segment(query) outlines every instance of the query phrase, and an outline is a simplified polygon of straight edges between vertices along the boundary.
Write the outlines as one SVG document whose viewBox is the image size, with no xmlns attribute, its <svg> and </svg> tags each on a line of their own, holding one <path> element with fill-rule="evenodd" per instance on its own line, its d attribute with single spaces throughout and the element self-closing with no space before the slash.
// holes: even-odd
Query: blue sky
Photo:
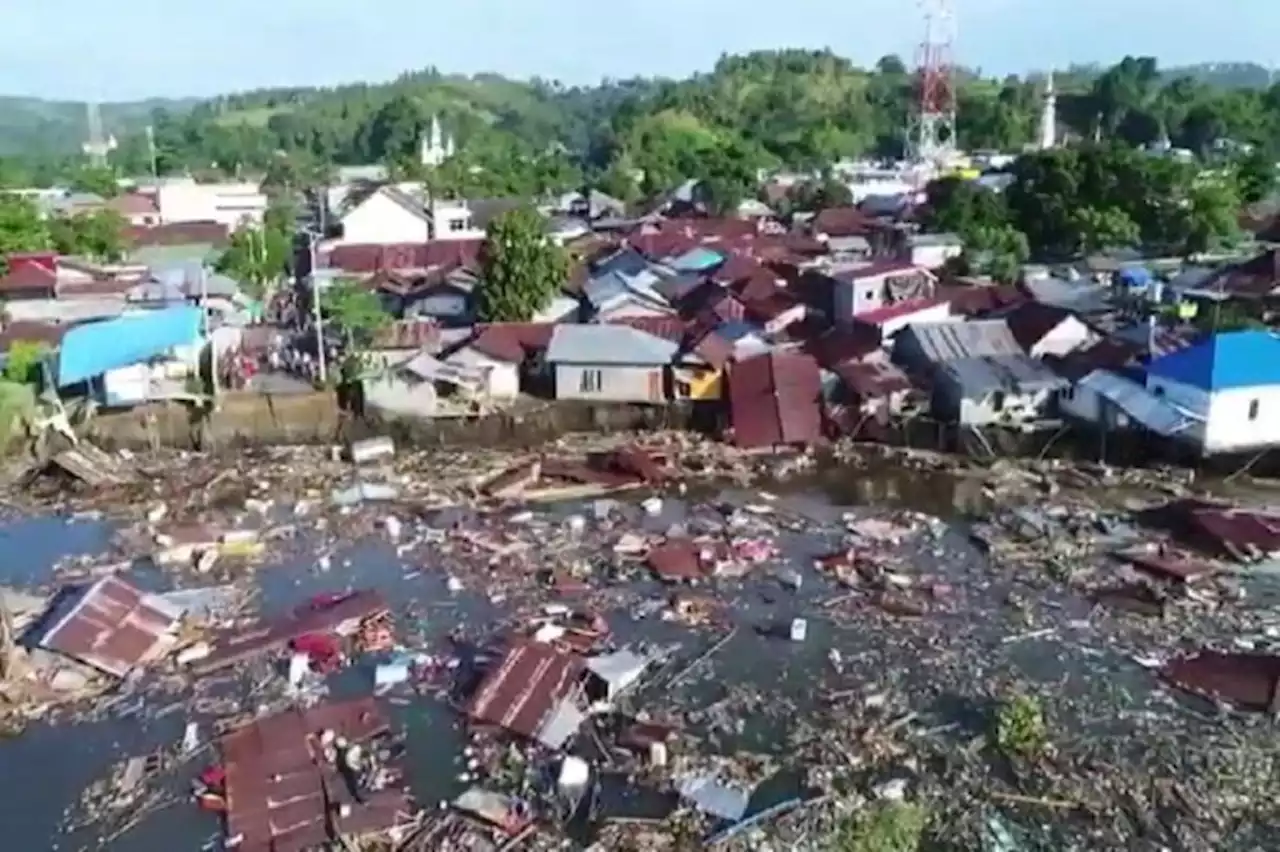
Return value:
<svg viewBox="0 0 1280 852">
<path fill-rule="evenodd" d="M 120 0 L 101 4 L 84 0 L 10 0 L 3 4 L 4 49 L 0 53 L 0 93 L 64 98 L 114 100 L 153 96 L 207 95 L 271 85 L 319 84 L 392 78 L 404 70 L 434 65 L 444 71 L 491 71 L 581 83 L 640 74 L 682 75 L 711 65 L 720 53 L 784 46 L 829 47 L 864 64 L 892 51 L 909 57 L 923 30 L 915 0 L 452 0 Z M 1001 73 L 1094 61 L 1110 62 L 1127 53 L 1157 55 L 1164 65 L 1209 61 L 1250 61 L 1280 65 L 1280 1 L 1267 0 L 951 0 L 957 13 L 957 55 L 962 63 Z"/>
</svg>

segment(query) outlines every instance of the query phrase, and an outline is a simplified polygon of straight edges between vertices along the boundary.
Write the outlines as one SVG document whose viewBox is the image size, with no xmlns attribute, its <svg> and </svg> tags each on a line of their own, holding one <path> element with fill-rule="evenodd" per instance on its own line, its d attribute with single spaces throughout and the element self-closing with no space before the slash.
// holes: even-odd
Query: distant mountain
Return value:
<svg viewBox="0 0 1280 852">
<path fill-rule="evenodd" d="M 25 97 L 0 96 L 0 156 L 46 152 L 52 154 L 68 154 L 77 152 L 88 136 L 87 105 L 82 102 L 56 101 Z M 120 136 L 139 130 L 147 124 L 154 110 L 161 109 L 177 112 L 190 110 L 200 99 L 191 98 L 182 100 L 160 99 L 102 105 L 101 111 L 105 133 Z"/>
</svg>

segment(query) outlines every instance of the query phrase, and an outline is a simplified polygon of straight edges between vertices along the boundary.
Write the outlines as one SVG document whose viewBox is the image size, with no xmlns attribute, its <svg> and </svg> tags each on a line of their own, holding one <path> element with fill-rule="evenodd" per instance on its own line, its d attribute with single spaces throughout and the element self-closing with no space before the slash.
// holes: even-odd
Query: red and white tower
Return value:
<svg viewBox="0 0 1280 852">
<path fill-rule="evenodd" d="M 909 135 L 910 155 L 916 162 L 937 163 L 947 160 L 956 151 L 956 88 L 953 50 L 956 22 L 952 0 L 919 0 L 925 19 L 925 36 L 917 51 L 917 105 Z"/>
</svg>

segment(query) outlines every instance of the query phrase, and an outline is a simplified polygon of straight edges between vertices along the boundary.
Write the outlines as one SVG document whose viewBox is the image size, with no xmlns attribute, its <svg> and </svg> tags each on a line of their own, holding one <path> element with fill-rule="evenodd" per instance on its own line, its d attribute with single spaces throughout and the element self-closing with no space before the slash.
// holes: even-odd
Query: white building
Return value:
<svg viewBox="0 0 1280 852">
<path fill-rule="evenodd" d="M 437 116 L 433 116 L 428 133 L 421 139 L 419 157 L 422 165 L 433 168 L 439 166 L 455 154 L 455 143 L 452 134 L 447 134 L 443 132 Z"/>
<path fill-rule="evenodd" d="M 340 219 L 343 243 L 387 245 L 426 243 L 430 241 L 483 239 L 485 232 L 467 200 L 426 200 L 421 184 L 403 183 L 382 185 L 351 196 Z"/>
<path fill-rule="evenodd" d="M 1187 429 L 1183 438 L 1196 444 L 1204 455 L 1249 451 L 1280 445 L 1280 338 L 1268 331 L 1234 331 L 1215 335 L 1191 346 L 1155 359 L 1148 365 L 1146 385 L 1151 394 L 1185 412 L 1195 424 Z"/>
<path fill-rule="evenodd" d="M 268 199 L 261 191 L 258 184 L 250 182 L 200 183 L 189 178 L 164 178 L 154 187 L 141 189 L 140 193 L 151 194 L 155 199 L 160 225 L 187 222 L 217 222 L 232 230 L 244 224 L 261 227 L 268 205 Z"/>
<path fill-rule="evenodd" d="M 1057 143 L 1057 127 L 1056 123 L 1057 97 L 1054 82 L 1054 74 L 1050 72 L 1047 78 L 1045 90 L 1043 94 L 1042 110 L 1039 123 L 1038 146 L 1040 150 L 1047 150 L 1055 147 Z"/>
</svg>

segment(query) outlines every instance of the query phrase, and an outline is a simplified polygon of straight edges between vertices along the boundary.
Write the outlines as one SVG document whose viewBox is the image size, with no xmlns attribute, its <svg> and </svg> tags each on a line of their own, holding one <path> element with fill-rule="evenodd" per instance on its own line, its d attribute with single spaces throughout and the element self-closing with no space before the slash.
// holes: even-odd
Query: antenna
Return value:
<svg viewBox="0 0 1280 852">
<path fill-rule="evenodd" d="M 91 101 L 86 104 L 87 113 L 88 139 L 81 148 L 89 158 L 92 165 L 99 168 L 107 165 L 108 155 L 118 146 L 114 136 L 105 136 L 102 122 L 100 106 L 97 101 Z"/>
<path fill-rule="evenodd" d="M 956 20 L 952 0 L 918 0 L 925 20 L 925 35 L 917 54 L 918 96 L 917 111 L 909 131 L 911 159 L 924 163 L 939 163 L 955 153 L 956 145 L 956 89 L 954 75 L 955 69 L 953 52 Z"/>
</svg>

